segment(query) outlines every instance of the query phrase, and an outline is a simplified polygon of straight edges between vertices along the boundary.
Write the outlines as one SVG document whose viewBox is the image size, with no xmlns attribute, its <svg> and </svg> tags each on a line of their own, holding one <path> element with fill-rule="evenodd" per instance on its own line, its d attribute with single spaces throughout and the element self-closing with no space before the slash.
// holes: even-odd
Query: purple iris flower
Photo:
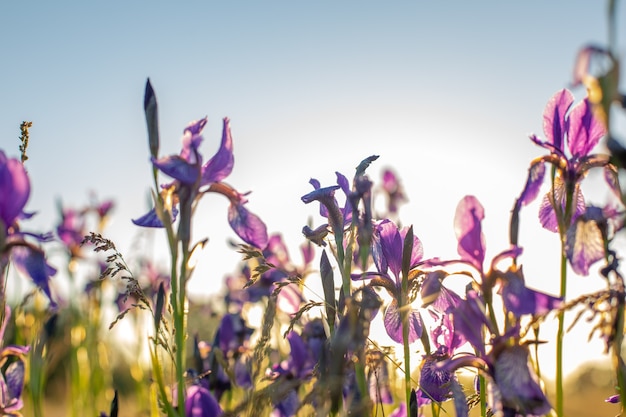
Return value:
<svg viewBox="0 0 626 417">
<path fill-rule="evenodd" d="M 0 225 L 2 240 L 0 240 L 0 280 L 4 274 L 5 269 L 10 259 L 14 264 L 16 269 L 30 277 L 37 286 L 42 289 L 54 306 L 49 287 L 49 278 L 56 273 L 55 269 L 49 265 L 41 248 L 29 241 L 29 237 L 39 241 L 44 241 L 50 238 L 46 235 L 38 235 L 21 231 L 17 220 L 32 217 L 23 211 L 30 194 L 30 182 L 27 173 L 20 160 L 13 158 L 7 158 L 4 152 L 0 149 L 0 196 Z"/>
<path fill-rule="evenodd" d="M 611 165 L 609 155 L 592 154 L 591 152 L 606 133 L 606 129 L 602 121 L 598 119 L 588 98 L 574 105 L 574 96 L 568 89 L 562 89 L 553 95 L 546 105 L 543 117 L 544 121 L 543 126 L 546 140 L 542 141 L 534 134 L 529 138 L 536 144 L 548 150 L 550 154 L 537 158 L 531 162 L 527 182 L 516 203 L 515 212 L 536 199 L 545 176 L 545 163 L 551 164 L 556 170 L 553 186 L 544 196 L 539 209 L 540 224 L 549 231 L 559 232 L 560 223 L 565 229 L 561 231 L 564 235 L 585 210 L 585 200 L 579 185 L 591 168 L 600 167 L 604 169 L 604 176 L 610 188 L 616 195 L 620 195 L 615 166 Z M 572 262 L 578 270 L 586 270 L 590 264 L 584 260 L 587 255 L 582 255 Z M 571 213 L 565 213 L 568 190 L 571 190 Z M 585 244 L 580 242 L 579 247 L 584 248 Z"/>
<path fill-rule="evenodd" d="M 316 319 L 306 323 L 300 335 L 293 330 L 286 336 L 290 346 L 290 352 L 289 357 L 273 367 L 270 377 L 279 384 L 284 383 L 289 383 L 293 385 L 293 390 L 291 390 L 282 398 L 274 404 L 274 408 L 272 416 L 281 417 L 290 417 L 295 415 L 301 404 L 298 394 L 298 389 L 301 384 L 306 382 L 312 377 L 321 357 L 325 354 L 326 338 L 325 332 L 321 320 Z"/>
<path fill-rule="evenodd" d="M 606 243 L 612 236 L 615 230 L 621 229 L 623 225 L 623 214 L 614 208 L 609 206 L 603 208 L 594 206 L 587 206 L 582 214 L 581 214 L 567 231 L 565 248 L 567 257 L 573 270 L 580 275 L 588 276 L 590 266 L 606 257 Z"/>
<path fill-rule="evenodd" d="M 523 280 L 521 270 L 517 270 L 512 267 L 506 272 L 501 272 L 496 267 L 501 261 L 518 257 L 523 252 L 520 247 L 514 246 L 496 255 L 492 260 L 490 270 L 485 271 L 484 267 L 486 240 L 482 230 L 482 221 L 484 217 L 484 209 L 476 197 L 472 196 L 465 196 L 459 203 L 457 207 L 454 222 L 458 245 L 457 249 L 461 259 L 454 261 L 442 261 L 434 258 L 425 263 L 431 266 L 440 266 L 455 263 L 462 263 L 473 267 L 480 275 L 482 284 L 491 287 L 498 281 L 502 284 L 502 293 L 506 307 L 518 317 L 525 314 L 543 314 L 548 309 L 556 308 L 561 303 L 560 299 L 526 287 Z"/>
<path fill-rule="evenodd" d="M 251 386 L 250 351 L 249 340 L 254 330 L 249 327 L 239 313 L 227 313 L 222 318 L 211 346 L 203 341 L 196 341 L 194 354 L 199 372 L 208 374 L 207 378 L 203 378 L 201 382 L 216 395 L 219 400 L 225 392 L 231 389 L 233 381 L 237 386 L 246 388 Z M 215 356 L 218 348 L 223 360 L 228 364 L 228 368 L 234 371 L 234 382 L 228 375 L 221 361 Z"/>
<path fill-rule="evenodd" d="M 27 173 L 23 165 L 20 160 L 13 158 L 8 159 L 3 150 L 0 150 L 0 193 L 3 197 L 0 203 L 0 220 L 2 223 L 1 227 L 5 235 L 10 233 L 8 230 L 15 227 L 15 222 L 22 213 L 30 194 L 30 181 Z"/>
<path fill-rule="evenodd" d="M 218 417 L 222 415 L 223 411 L 218 402 L 209 391 L 208 389 L 198 384 L 192 384 L 186 389 L 185 411 L 185 415 L 191 417 Z"/>
<path fill-rule="evenodd" d="M 376 270 L 354 275 L 351 279 L 370 279 L 370 285 L 385 288 L 393 299 L 384 312 L 384 323 L 387 334 L 397 343 L 403 343 L 402 320 L 400 310 L 400 305 L 402 285 L 402 261 L 404 240 L 408 231 L 407 227 L 401 229 L 388 218 L 375 225 L 372 249 L 372 255 Z M 421 336 L 423 324 L 418 310 L 410 309 L 409 314 L 409 335 L 408 342 L 413 343 Z M 422 244 L 418 237 L 414 236 L 410 264 L 410 269 L 416 267 L 422 259 L 423 253 Z M 411 275 L 408 279 L 410 289 L 417 284 L 417 276 Z"/>
<path fill-rule="evenodd" d="M 193 199 L 198 198 L 205 193 L 212 192 L 222 194 L 229 199 L 228 219 L 230 226 L 243 241 L 258 248 L 264 248 L 267 242 L 267 234 L 266 227 L 259 217 L 247 210 L 245 206 L 247 202 L 245 195 L 238 192 L 228 184 L 222 182 L 232 171 L 234 163 L 233 146 L 229 118 L 223 118 L 223 131 L 220 147 L 214 156 L 203 164 L 202 156 L 198 149 L 203 139 L 201 133 L 208 119 L 204 118 L 189 124 L 184 130 L 182 141 L 183 147 L 179 155 L 172 155 L 160 158 L 151 157 L 154 167 L 174 179 L 174 182 L 163 186 L 165 190 L 174 190 L 171 214 L 174 221 L 178 212 L 176 206 L 181 195 Z M 147 227 L 164 227 L 156 213 L 155 208 L 145 215 L 132 221 L 137 225 Z"/>
<path fill-rule="evenodd" d="M 81 242 L 86 234 L 85 223 L 85 216 L 80 212 L 71 208 L 61 208 L 61 220 L 57 227 L 57 234 L 60 240 L 69 251 L 72 257 L 80 257 Z"/>
<path fill-rule="evenodd" d="M 529 359 L 528 346 L 519 343 L 519 327 L 515 326 L 503 335 L 499 335 L 485 314 L 481 298 L 474 290 L 469 290 L 465 299 L 460 306 L 453 310 L 452 315 L 455 325 L 455 331 L 460 333 L 476 348 L 476 354 L 458 354 L 437 364 L 437 369 L 451 372 L 462 367 L 474 367 L 486 374 L 492 384 L 496 394 L 492 399 L 491 409 L 495 411 L 503 410 L 505 415 L 521 415 L 526 416 L 545 415 L 551 410 L 551 406 L 540 385 Z M 489 338 L 491 342 L 490 346 L 485 346 L 485 337 Z M 480 330 L 487 329 L 486 336 Z"/>
<path fill-rule="evenodd" d="M 11 311 L 8 305 L 5 309 L 4 319 L 0 331 L 0 367 L 3 367 L 11 358 L 11 362 L 0 375 L 0 414 L 8 416 L 21 416 L 20 410 L 23 406 L 22 392 L 24 384 L 25 366 L 24 357 L 31 349 L 27 346 L 14 345 L 2 346 L 2 342 L 5 338 L 5 333 L 7 324 L 11 315 Z"/>
<path fill-rule="evenodd" d="M 304 275 L 312 259 L 309 250 L 309 246 L 306 245 L 301 248 L 304 261 L 304 266 L 297 266 L 292 261 L 287 247 L 281 234 L 274 234 L 269 237 L 268 242 L 262 253 L 266 263 L 272 265 L 270 269 L 262 273 L 253 285 L 248 286 L 245 290 L 248 295 L 248 301 L 255 302 L 259 300 L 263 297 L 269 296 L 275 289 L 277 283 L 284 282 L 287 278 Z M 295 314 L 299 309 L 301 304 L 304 300 L 301 289 L 296 285 L 288 285 L 281 288 L 277 298 L 277 305 L 280 310 L 290 314 Z M 246 266 L 246 272 L 249 277 L 250 274 L 249 267 Z"/>
<path fill-rule="evenodd" d="M 390 169 L 385 169 L 383 173 L 382 184 L 382 188 L 387 198 L 387 210 L 390 215 L 396 215 L 401 204 L 406 202 L 407 198 L 401 183 L 394 171 Z"/>
</svg>

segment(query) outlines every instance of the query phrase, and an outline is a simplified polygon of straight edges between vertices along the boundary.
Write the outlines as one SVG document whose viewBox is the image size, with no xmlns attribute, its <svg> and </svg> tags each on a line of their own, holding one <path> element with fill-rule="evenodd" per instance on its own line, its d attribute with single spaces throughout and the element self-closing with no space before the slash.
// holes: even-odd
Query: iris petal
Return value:
<svg viewBox="0 0 626 417">
<path fill-rule="evenodd" d="M 393 300 L 384 312 L 384 325 L 387 333 L 391 339 L 400 344 L 404 343 L 403 342 L 402 320 L 397 300 Z M 412 343 L 419 339 L 422 333 L 422 327 L 421 319 L 417 311 L 410 309 L 408 313 L 409 332 L 408 337 L 408 343 Z"/>
</svg>

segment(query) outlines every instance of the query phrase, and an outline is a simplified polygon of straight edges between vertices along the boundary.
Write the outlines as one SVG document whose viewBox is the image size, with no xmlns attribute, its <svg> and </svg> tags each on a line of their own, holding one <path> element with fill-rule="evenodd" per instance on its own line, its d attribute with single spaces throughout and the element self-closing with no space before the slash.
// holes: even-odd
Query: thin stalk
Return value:
<svg viewBox="0 0 626 417">
<path fill-rule="evenodd" d="M 487 389 L 485 377 L 479 374 L 480 399 L 480 403 L 481 417 L 486 417 L 487 415 L 487 400 L 486 389 Z"/>
<path fill-rule="evenodd" d="M 567 263 L 566 246 L 567 230 L 571 224 L 573 200 L 575 189 L 575 183 L 566 178 L 564 179 L 566 188 L 565 201 L 565 207 L 563 210 L 560 202 L 553 197 L 553 205 L 558 221 L 558 226 L 561 243 L 560 270 L 560 297 L 565 301 L 567 290 Z M 558 318 L 558 324 L 556 346 L 556 374 L 555 378 L 556 388 L 556 412 L 559 417 L 563 417 L 564 405 L 563 374 L 563 355 L 565 323 L 564 322 L 564 311 L 559 311 Z M 553 195 L 554 197 L 554 174 L 553 176 Z"/>
<path fill-rule="evenodd" d="M 563 380 L 563 359 L 562 354 L 563 350 L 564 322 L 564 311 L 560 311 L 558 315 L 558 325 L 556 345 L 556 411 L 558 416 L 563 416 L 564 403 Z M 566 291 L 567 271 L 567 259 L 564 250 L 562 250 L 561 262 L 560 285 L 560 293 L 561 297 L 565 298 Z"/>
</svg>

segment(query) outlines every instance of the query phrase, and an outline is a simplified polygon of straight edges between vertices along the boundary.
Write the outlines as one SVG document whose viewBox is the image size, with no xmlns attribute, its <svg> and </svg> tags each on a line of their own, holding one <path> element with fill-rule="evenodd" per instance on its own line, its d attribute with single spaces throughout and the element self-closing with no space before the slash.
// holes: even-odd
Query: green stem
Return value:
<svg viewBox="0 0 626 417">
<path fill-rule="evenodd" d="M 486 417 L 487 415 L 487 397 L 486 393 L 487 387 L 486 381 L 484 376 L 480 375 L 479 376 L 480 398 L 480 403 L 481 417 Z"/>
<path fill-rule="evenodd" d="M 563 359 L 562 354 L 563 350 L 564 322 L 564 311 L 560 311 L 558 315 L 558 325 L 556 345 L 556 408 L 557 416 L 563 416 L 564 401 L 563 384 Z M 567 270 L 567 260 L 564 249 L 562 250 L 561 263 L 560 286 L 560 296 L 565 299 L 566 292 Z"/>
<path fill-rule="evenodd" d="M 408 277 L 403 273 L 400 301 L 400 310 L 402 327 L 403 339 L 404 362 L 405 378 L 404 382 L 405 386 L 405 393 L 407 408 L 410 405 L 411 389 L 410 352 L 409 345 L 409 312 L 410 304 L 408 304 Z"/>
</svg>

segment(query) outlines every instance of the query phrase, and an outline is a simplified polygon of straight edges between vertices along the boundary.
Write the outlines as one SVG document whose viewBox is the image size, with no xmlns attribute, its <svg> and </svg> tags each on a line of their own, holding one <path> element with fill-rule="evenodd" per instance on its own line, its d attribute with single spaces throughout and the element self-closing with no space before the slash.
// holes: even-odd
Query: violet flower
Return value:
<svg viewBox="0 0 626 417">
<path fill-rule="evenodd" d="M 457 250 L 461 258 L 459 260 L 445 261 L 434 259 L 429 260 L 424 263 L 430 266 L 444 266 L 456 263 L 464 264 L 472 267 L 480 276 L 480 284 L 485 296 L 491 297 L 492 290 L 497 283 L 501 284 L 505 307 L 517 317 L 526 314 L 545 314 L 547 309 L 558 308 L 562 299 L 525 287 L 522 272 L 513 266 L 506 271 L 502 272 L 496 266 L 503 260 L 517 258 L 522 252 L 522 248 L 514 246 L 501 252 L 494 257 L 488 270 L 484 268 L 486 240 L 482 230 L 482 221 L 484 217 L 484 209 L 476 197 L 472 196 L 465 196 L 459 203 L 456 210 L 454 223 L 458 244 Z"/>
<path fill-rule="evenodd" d="M 273 367 L 270 376 L 275 383 L 282 384 L 289 384 L 294 389 L 289 389 L 287 393 L 275 402 L 272 416 L 279 417 L 290 417 L 295 415 L 301 404 L 298 394 L 299 386 L 309 380 L 313 375 L 321 356 L 325 354 L 326 337 L 321 321 L 317 319 L 306 323 L 300 335 L 293 330 L 286 336 L 290 346 L 289 357 Z"/>
<path fill-rule="evenodd" d="M 462 367 L 474 367 L 485 374 L 493 385 L 495 395 L 491 399 L 491 407 L 494 412 L 501 410 L 507 415 L 537 416 L 547 414 L 552 408 L 545 394 L 542 390 L 537 377 L 530 363 L 528 347 L 519 341 L 519 327 L 515 326 L 503 335 L 499 335 L 497 331 L 485 313 L 480 296 L 473 290 L 469 290 L 463 303 L 452 312 L 452 316 L 455 323 L 455 331 L 462 333 L 464 338 L 470 342 L 476 349 L 476 354 L 459 354 L 437 364 L 437 368 L 451 372 Z M 485 346 L 485 338 L 480 329 L 487 329 L 487 336 L 492 342 L 489 347 Z M 460 400 L 455 396 L 456 402 Z"/>
<path fill-rule="evenodd" d="M 312 230 L 306 225 L 303 229 L 303 234 L 312 241 L 320 246 L 325 244 L 322 239 L 326 236 L 325 231 L 329 226 L 334 235 L 337 242 L 342 242 L 344 227 L 350 223 L 352 219 L 352 205 L 348 197 L 351 193 L 349 180 L 342 174 L 336 171 L 337 185 L 322 187 L 317 179 L 310 179 L 309 183 L 314 187 L 313 191 L 301 197 L 302 201 L 307 204 L 317 200 L 320 204 L 320 215 L 328 220 L 328 225 L 324 225 Z M 344 207 L 340 207 L 335 196 L 335 191 L 341 189 L 345 197 Z"/>
<path fill-rule="evenodd" d="M 555 171 L 552 187 L 544 196 L 539 209 L 540 223 L 545 229 L 565 235 L 576 220 L 585 210 L 585 200 L 580 188 L 580 184 L 590 169 L 597 167 L 604 168 L 604 176 L 610 188 L 616 195 L 620 195 L 616 168 L 611 164 L 609 155 L 593 154 L 591 152 L 607 132 L 603 122 L 597 118 L 593 110 L 593 106 L 587 97 L 574 106 L 574 96 L 568 89 L 562 89 L 553 95 L 546 105 L 543 117 L 544 121 L 543 126 L 546 140 L 542 141 L 535 134 L 529 137 L 536 144 L 548 150 L 549 154 L 535 159 L 531 163 L 526 184 L 514 207 L 512 226 L 512 243 L 517 244 L 518 213 L 521 208 L 535 200 L 545 177 L 546 163 L 552 165 Z M 580 271 L 587 270 L 595 255 L 587 255 L 580 253 L 576 260 L 568 259 Z M 581 249 L 588 245 L 577 243 Z"/>
<path fill-rule="evenodd" d="M 404 240 L 409 228 L 400 229 L 390 220 L 386 219 L 375 225 L 373 238 L 372 253 L 376 271 L 368 271 L 362 274 L 354 274 L 351 279 L 370 279 L 369 285 L 385 288 L 393 299 L 384 312 L 384 323 L 387 334 L 396 342 L 402 344 L 403 340 L 402 321 L 400 310 L 402 283 L 402 261 Z M 408 343 L 413 343 L 421 336 L 423 324 L 418 310 L 411 309 L 408 314 L 409 330 Z M 418 237 L 414 236 L 410 265 L 410 269 L 416 267 L 422 259 L 423 253 L 422 244 Z M 410 288 L 414 288 L 417 284 L 417 275 L 410 275 L 408 279 Z M 409 303 L 414 300 L 408 299 Z"/>
<path fill-rule="evenodd" d="M 209 391 L 208 389 L 196 383 L 189 386 L 186 391 L 185 408 L 185 415 L 189 417 L 218 417 L 222 415 L 223 411 L 218 402 Z"/>
<path fill-rule="evenodd" d="M 30 241 L 31 238 L 38 242 L 49 240 L 49 235 L 39 235 L 20 231 L 19 220 L 33 216 L 23 211 L 30 194 L 30 181 L 27 173 L 20 160 L 13 158 L 7 158 L 4 152 L 0 149 L 0 193 L 3 197 L 0 201 L 0 280 L 4 280 L 3 275 L 10 259 L 13 263 L 17 270 L 30 277 L 37 286 L 47 295 L 53 306 L 55 305 L 50 292 L 49 279 L 56 273 L 56 269 L 49 265 L 41 248 Z M 4 298 L 4 288 L 1 288 L 0 296 Z"/>
<path fill-rule="evenodd" d="M 401 183 L 394 171 L 388 168 L 383 171 L 382 183 L 382 187 L 387 199 L 387 210 L 390 215 L 397 215 L 400 205 L 408 201 Z"/>
<path fill-rule="evenodd" d="M 223 118 L 223 131 L 220 147 L 214 156 L 203 164 L 202 157 L 199 151 L 199 146 L 203 139 L 201 133 L 207 121 L 207 117 L 198 121 L 191 122 L 184 130 L 182 141 L 183 146 L 179 155 L 172 155 L 160 158 L 152 157 L 151 160 L 155 168 L 174 179 L 172 183 L 162 186 L 166 190 L 173 190 L 172 203 L 168 208 L 173 221 L 176 217 L 178 212 L 177 206 L 181 198 L 190 199 L 194 201 L 206 193 L 212 192 L 221 194 L 228 198 L 230 204 L 228 210 L 228 220 L 231 227 L 243 241 L 257 248 L 264 248 L 267 242 L 267 234 L 266 227 L 259 217 L 247 210 L 245 194 L 241 194 L 222 181 L 231 174 L 234 165 L 233 146 L 229 118 Z M 154 208 L 145 215 L 132 221 L 137 225 L 147 227 L 164 227 Z"/>
<path fill-rule="evenodd" d="M 8 305 L 5 309 L 4 318 L 0 331 L 0 367 L 3 367 L 11 358 L 11 362 L 0 375 L 0 413 L 4 416 L 21 416 L 20 410 L 23 406 L 22 392 L 24 384 L 25 368 L 24 356 L 30 351 L 30 346 L 12 345 L 4 346 L 5 334 L 7 324 L 11 315 L 11 311 Z"/>
<path fill-rule="evenodd" d="M 22 163 L 17 158 L 7 158 L 4 151 L 0 150 L 0 193 L 3 197 L 0 203 L 0 220 L 2 223 L 0 226 L 5 236 L 11 233 L 16 227 L 16 221 L 22 213 L 30 194 L 30 181 L 27 173 Z"/>
<path fill-rule="evenodd" d="M 207 377 L 200 380 L 207 388 L 211 390 L 219 400 L 225 392 L 231 389 L 233 382 L 238 386 L 247 388 L 252 385 L 250 369 L 249 340 L 254 330 L 250 328 L 238 313 L 227 313 L 222 318 L 211 347 L 205 342 L 196 340 L 194 354 L 199 373 L 209 373 Z M 222 359 L 233 372 L 234 382 L 229 378 L 221 362 L 216 356 L 216 348 L 221 352 Z"/>
</svg>

